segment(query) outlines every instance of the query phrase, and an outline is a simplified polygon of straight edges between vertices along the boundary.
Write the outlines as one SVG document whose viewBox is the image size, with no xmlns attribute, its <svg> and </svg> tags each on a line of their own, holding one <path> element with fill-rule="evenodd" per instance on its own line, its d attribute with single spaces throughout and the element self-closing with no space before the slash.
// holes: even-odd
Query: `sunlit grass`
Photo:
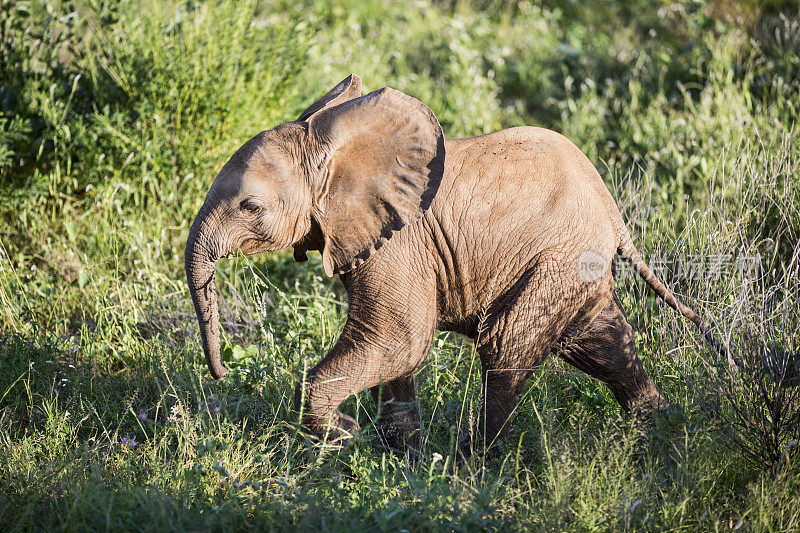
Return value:
<svg viewBox="0 0 800 533">
<path fill-rule="evenodd" d="M 508 125 L 537 124 L 563 131 L 593 158 L 612 190 L 639 249 L 651 265 L 666 259 L 668 284 L 706 319 L 715 335 L 734 348 L 797 356 L 800 169 L 795 126 L 798 104 L 796 19 L 757 11 L 739 28 L 713 3 L 659 3 L 659 17 L 611 1 L 598 21 L 571 2 L 507 6 L 501 2 L 386 5 L 369 2 L 312 3 L 308 5 L 209 3 L 78 3 L 75 17 L 48 17 L 47 12 L 67 14 L 69 6 L 51 3 L 4 5 L 5 51 L 20 60 L 1 74 L 14 107 L 2 114 L 0 268 L 0 529 L 279 530 L 655 530 L 700 529 L 799 530 L 800 467 L 790 427 L 782 433 L 786 459 L 777 469 L 764 468 L 736 445 L 731 403 L 748 398 L 735 376 L 727 399 L 710 369 L 726 368 L 690 323 L 655 298 L 639 279 L 621 272 L 617 287 L 646 367 L 674 406 L 651 426 L 623 414 L 606 387 L 553 357 L 531 377 L 499 453 L 454 466 L 459 437 L 473 430 L 481 380 L 473 342 L 451 333 L 438 333 L 417 382 L 425 450 L 416 463 L 385 449 L 373 428 L 375 406 L 366 392 L 345 402 L 343 410 L 358 419 L 364 430 L 345 448 L 323 444 L 306 433 L 292 404 L 296 382 L 335 343 L 346 313 L 345 293 L 338 281 L 325 278 L 317 257 L 299 265 L 283 252 L 219 262 L 224 363 L 233 371 L 224 382 L 211 381 L 201 353 L 195 316 L 183 276 L 183 249 L 189 225 L 216 170 L 239 144 L 258 131 L 294 117 L 298 109 L 352 71 L 360 74 L 369 90 L 388 84 L 420 98 L 436 112 L 450 137 L 478 134 Z M 740 257 L 758 257 L 758 272 L 736 270 Z M 691 276 L 675 267 L 694 264 L 700 273 Z M 727 258 L 712 272 L 709 258 Z"/>
</svg>

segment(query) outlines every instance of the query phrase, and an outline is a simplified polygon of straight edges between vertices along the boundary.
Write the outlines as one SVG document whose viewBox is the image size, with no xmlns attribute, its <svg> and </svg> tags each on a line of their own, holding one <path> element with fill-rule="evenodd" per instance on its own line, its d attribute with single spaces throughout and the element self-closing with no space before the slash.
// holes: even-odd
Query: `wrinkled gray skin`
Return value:
<svg viewBox="0 0 800 533">
<path fill-rule="evenodd" d="M 677 301 L 645 265 L 633 245 L 615 203 L 593 165 L 572 142 L 552 131 L 522 126 L 471 139 L 445 140 L 434 114 L 419 101 L 389 88 L 361 96 L 361 80 L 352 74 L 295 120 L 255 136 L 237 151 L 216 178 L 191 229 L 185 253 L 186 274 L 200 326 L 204 353 L 213 377 L 220 379 L 228 373 L 220 361 L 220 329 L 213 271 L 219 258 L 238 249 L 247 255 L 294 246 L 296 260 L 305 260 L 307 250 L 320 250 L 327 275 L 339 274 L 348 293 L 348 317 L 338 342 L 297 387 L 296 401 L 312 431 L 347 436 L 358 428 L 354 420 L 336 410 L 346 398 L 370 387 L 380 405 L 381 432 L 391 445 L 417 447 L 419 416 L 415 404 L 414 374 L 424 362 L 436 329 L 455 331 L 475 339 L 482 366 L 483 384 L 479 429 L 488 445 L 504 434 L 526 378 L 552 352 L 608 385 L 623 408 L 661 409 L 668 403 L 645 372 L 636 354 L 633 333 L 614 291 L 611 263 L 615 253 L 629 260 L 659 296 L 706 331 L 697 315 Z"/>
</svg>

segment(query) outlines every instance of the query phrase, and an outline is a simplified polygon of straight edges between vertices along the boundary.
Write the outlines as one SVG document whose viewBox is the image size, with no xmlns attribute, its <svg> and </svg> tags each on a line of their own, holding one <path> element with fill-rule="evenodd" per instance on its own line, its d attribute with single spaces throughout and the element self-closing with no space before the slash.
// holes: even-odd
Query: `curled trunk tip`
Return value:
<svg viewBox="0 0 800 533">
<path fill-rule="evenodd" d="M 192 226 L 187 243 L 185 255 L 185 267 L 188 284 L 197 316 L 205 358 L 212 377 L 218 380 L 228 375 L 230 371 L 221 363 L 219 313 L 214 276 L 216 262 L 223 252 L 221 244 L 207 237 L 208 227 L 201 212 Z"/>
</svg>

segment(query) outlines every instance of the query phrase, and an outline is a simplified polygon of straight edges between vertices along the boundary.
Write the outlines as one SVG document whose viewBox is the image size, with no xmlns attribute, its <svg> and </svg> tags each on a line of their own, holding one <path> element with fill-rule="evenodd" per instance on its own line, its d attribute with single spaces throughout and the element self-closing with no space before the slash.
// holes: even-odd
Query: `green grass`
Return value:
<svg viewBox="0 0 800 533">
<path fill-rule="evenodd" d="M 444 530 L 800 530 L 799 424 L 782 425 L 776 439 L 777 460 L 763 464 L 759 437 L 800 410 L 796 377 L 800 303 L 800 160 L 797 125 L 800 108 L 800 22 L 793 2 L 610 2 L 591 8 L 570 0 L 507 4 L 499 1 L 386 3 L 365 1 L 251 2 L 43 1 L 3 3 L 0 9 L 0 398 L 0 529 L 5 530 Z M 324 446 L 306 434 L 292 405 L 295 382 L 335 342 L 346 312 L 345 294 L 339 282 L 325 278 L 318 257 L 299 265 L 283 252 L 220 262 L 218 269 L 228 379 L 214 383 L 204 365 L 194 313 L 183 276 L 183 249 L 189 226 L 215 173 L 239 145 L 259 131 L 295 117 L 311 101 L 352 71 L 362 76 L 367 91 L 390 84 L 430 105 L 451 139 L 524 123 L 553 128 L 574 140 L 595 162 L 615 195 L 638 247 L 653 266 L 666 259 L 665 279 L 750 365 L 748 372 L 729 369 L 688 322 L 653 297 L 642 283 L 623 272 L 617 285 L 645 365 L 675 406 L 650 428 L 622 414 L 607 388 L 554 358 L 532 377 L 515 415 L 511 432 L 496 455 L 453 467 L 458 435 L 473 424 L 481 376 L 471 341 L 440 332 L 417 382 L 426 451 L 416 464 L 383 449 L 372 425 L 376 407 L 365 393 L 342 406 L 365 428 L 345 450 Z M 737 270 L 738 259 L 758 257 L 758 276 Z M 779 394 L 784 411 L 771 409 Z"/>
</svg>

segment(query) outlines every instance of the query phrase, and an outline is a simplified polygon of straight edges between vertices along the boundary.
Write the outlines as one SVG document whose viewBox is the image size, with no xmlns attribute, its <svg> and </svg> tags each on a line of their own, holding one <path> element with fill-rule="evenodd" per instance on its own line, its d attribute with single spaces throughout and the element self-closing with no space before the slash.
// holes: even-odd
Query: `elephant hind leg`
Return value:
<svg viewBox="0 0 800 533">
<path fill-rule="evenodd" d="M 613 297 L 609 298 L 602 310 L 587 326 L 562 340 L 558 353 L 567 362 L 608 385 L 620 405 L 628 412 L 638 408 L 661 410 L 667 407 L 668 403 L 646 372 L 636 352 L 633 331 L 627 319 L 616 294 L 612 293 Z"/>
<path fill-rule="evenodd" d="M 491 313 L 482 329 L 483 333 L 476 341 L 481 359 L 483 374 L 482 392 L 479 421 L 479 432 L 483 438 L 482 444 L 488 449 L 507 434 L 511 417 L 516 408 L 527 378 L 545 359 L 569 322 L 581 308 L 586 299 L 586 290 L 580 285 L 553 284 L 545 282 L 558 267 L 544 261 L 521 278 L 520 286 L 515 288 L 496 302 L 497 312 Z"/>
</svg>

